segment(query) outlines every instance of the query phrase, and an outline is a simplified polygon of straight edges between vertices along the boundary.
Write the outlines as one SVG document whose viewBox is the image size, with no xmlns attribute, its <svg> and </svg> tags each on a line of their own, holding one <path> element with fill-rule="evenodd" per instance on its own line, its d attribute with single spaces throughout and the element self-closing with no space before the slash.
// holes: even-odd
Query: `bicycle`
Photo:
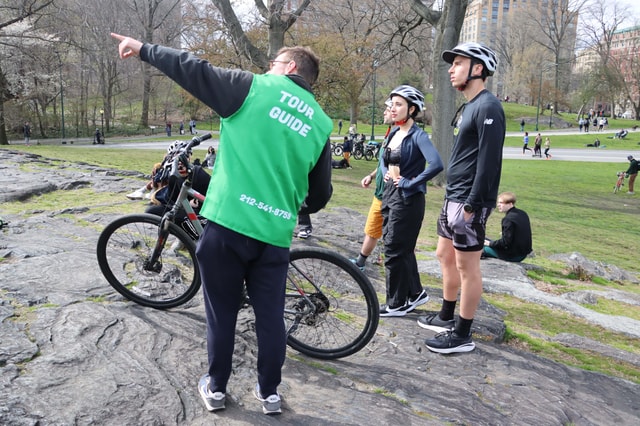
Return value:
<svg viewBox="0 0 640 426">
<path fill-rule="evenodd" d="M 357 160 L 361 160 L 364 157 L 365 153 L 364 144 L 364 140 L 356 140 L 358 141 L 354 141 L 353 146 L 352 153 L 353 157 Z"/>
<path fill-rule="evenodd" d="M 98 238 L 97 255 L 100 269 L 111 286 L 127 299 L 143 306 L 159 309 L 168 309 L 185 304 L 194 298 L 202 284 L 195 256 L 197 238 L 203 233 L 203 226 L 189 201 L 189 196 L 203 202 L 206 197 L 191 187 L 192 166 L 185 154 L 174 157 L 171 168 L 171 176 L 178 176 L 178 162 L 182 163 L 188 172 L 175 203 L 162 217 L 148 214 L 130 214 L 118 218 L 106 226 Z M 316 248 L 292 248 L 290 252 L 290 263 L 287 279 L 285 299 L 285 321 L 288 345 L 303 354 L 320 359 L 336 359 L 353 354 L 366 346 L 375 334 L 379 319 L 378 298 L 369 279 L 345 257 L 326 249 Z M 191 232 L 187 232 L 176 223 L 176 216 L 180 209 L 184 209 Z M 208 134 L 193 139 L 183 151 L 186 152 L 212 136 Z M 246 293 L 239 302 L 240 306 L 251 305 Z"/>
<path fill-rule="evenodd" d="M 614 185 L 613 192 L 614 194 L 618 192 L 621 188 L 623 185 L 624 187 L 625 172 L 618 172 L 617 175 L 618 178 L 616 184 Z"/>
<path fill-rule="evenodd" d="M 379 152 L 381 148 L 381 144 L 380 142 L 370 141 L 366 146 L 364 156 L 367 161 L 372 161 L 375 157 L 377 160 Z"/>
</svg>

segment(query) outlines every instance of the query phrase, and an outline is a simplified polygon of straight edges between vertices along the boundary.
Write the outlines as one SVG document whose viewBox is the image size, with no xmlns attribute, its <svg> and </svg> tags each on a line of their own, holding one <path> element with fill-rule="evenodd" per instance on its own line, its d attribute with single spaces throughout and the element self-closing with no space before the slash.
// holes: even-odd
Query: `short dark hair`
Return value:
<svg viewBox="0 0 640 426">
<path fill-rule="evenodd" d="M 282 47 L 277 53 L 276 57 L 282 54 L 287 54 L 289 59 L 290 60 L 295 62 L 297 69 L 297 73 L 306 80 L 309 85 L 314 85 L 317 80 L 319 73 L 319 67 L 320 61 L 318 57 L 310 48 L 301 46 L 295 46 L 293 47 Z"/>
</svg>

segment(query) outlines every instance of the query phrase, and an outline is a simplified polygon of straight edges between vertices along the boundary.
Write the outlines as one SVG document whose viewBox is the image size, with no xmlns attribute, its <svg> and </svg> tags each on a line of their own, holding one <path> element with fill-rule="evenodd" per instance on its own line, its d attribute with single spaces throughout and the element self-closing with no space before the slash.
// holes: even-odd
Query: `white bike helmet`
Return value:
<svg viewBox="0 0 640 426">
<path fill-rule="evenodd" d="M 445 62 L 451 64 L 456 56 L 464 56 L 480 62 L 483 64 L 488 76 L 492 76 L 497 68 L 497 58 L 493 50 L 479 43 L 473 42 L 466 42 L 458 45 L 451 50 L 446 50 L 442 53 L 442 57 Z"/>
<path fill-rule="evenodd" d="M 182 151 L 187 147 L 188 143 L 189 142 L 185 141 L 175 140 L 167 149 L 167 154 L 166 158 L 171 159 L 181 152 Z M 188 154 L 191 155 L 191 150 L 189 150 Z"/>
<path fill-rule="evenodd" d="M 424 95 L 420 91 L 413 87 L 408 85 L 402 85 L 397 87 L 391 92 L 389 96 L 389 100 L 395 95 L 403 97 L 409 104 L 413 104 L 417 107 L 418 111 L 424 111 Z"/>
</svg>

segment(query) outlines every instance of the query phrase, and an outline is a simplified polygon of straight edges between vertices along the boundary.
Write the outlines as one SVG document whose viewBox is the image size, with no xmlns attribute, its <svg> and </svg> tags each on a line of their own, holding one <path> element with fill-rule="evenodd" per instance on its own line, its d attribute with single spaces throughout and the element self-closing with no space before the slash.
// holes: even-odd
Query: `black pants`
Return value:
<svg viewBox="0 0 640 426">
<path fill-rule="evenodd" d="M 390 179 L 385 185 L 381 212 L 383 217 L 383 235 L 385 262 L 387 304 L 392 307 L 402 306 L 409 297 L 419 294 L 422 290 L 415 254 L 415 249 L 425 210 L 425 194 L 419 193 L 408 198 L 404 198 L 401 189 L 396 188 Z"/>
<path fill-rule="evenodd" d="M 312 228 L 312 224 L 311 220 L 310 215 L 306 214 L 299 214 L 298 217 L 298 225 L 299 225 L 301 229 L 307 229 L 311 230 Z"/>
<path fill-rule="evenodd" d="M 283 318 L 284 306 L 285 283 L 289 259 L 289 249 L 270 245 L 248 237 L 209 221 L 198 243 L 196 254 L 201 275 L 207 325 L 207 342 L 210 382 L 210 391 L 215 392 L 226 392 L 226 387 L 232 371 L 232 360 L 234 348 L 236 322 L 243 285 L 246 283 L 247 290 L 256 319 L 255 323 L 258 345 L 257 367 L 259 383 L 262 395 L 267 396 L 276 393 L 281 380 L 281 369 L 284 363 L 286 348 L 286 336 Z"/>
</svg>

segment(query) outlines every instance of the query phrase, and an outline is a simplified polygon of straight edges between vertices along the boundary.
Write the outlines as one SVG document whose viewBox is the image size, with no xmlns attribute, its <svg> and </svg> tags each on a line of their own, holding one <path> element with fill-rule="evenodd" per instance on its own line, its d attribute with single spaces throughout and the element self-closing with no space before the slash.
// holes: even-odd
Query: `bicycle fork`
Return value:
<svg viewBox="0 0 640 426">
<path fill-rule="evenodd" d="M 163 215 L 158 230 L 158 237 L 152 253 L 149 259 L 146 260 L 144 264 L 144 270 L 159 273 L 162 269 L 161 255 L 165 247 L 169 234 L 169 225 L 173 220 Z"/>
</svg>

